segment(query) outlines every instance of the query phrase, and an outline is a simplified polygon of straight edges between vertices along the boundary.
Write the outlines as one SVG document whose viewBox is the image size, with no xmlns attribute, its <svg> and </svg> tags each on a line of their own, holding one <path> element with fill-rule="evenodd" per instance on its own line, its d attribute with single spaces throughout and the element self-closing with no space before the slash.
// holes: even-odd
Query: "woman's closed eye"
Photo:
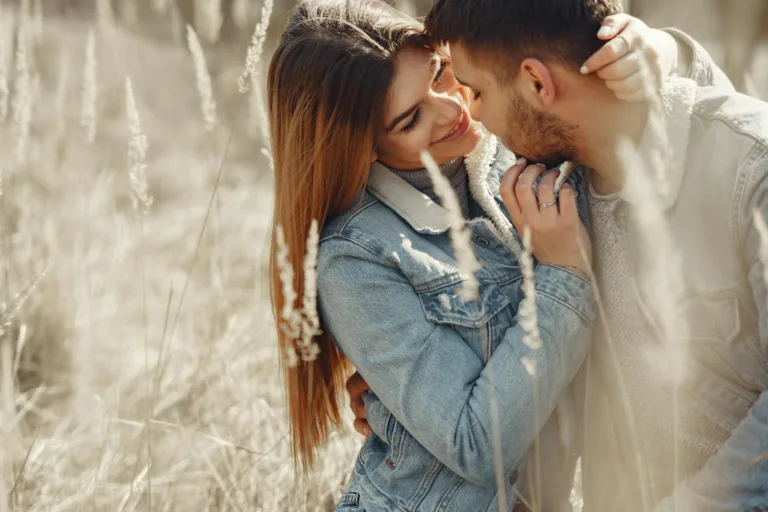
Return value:
<svg viewBox="0 0 768 512">
<path fill-rule="evenodd" d="M 402 130 L 405 134 L 413 130 L 420 119 L 421 115 L 421 106 L 415 111 L 411 120 Z"/>
<path fill-rule="evenodd" d="M 480 92 L 473 89 L 471 91 L 473 101 L 474 100 L 479 100 L 481 96 L 481 94 Z"/>
</svg>

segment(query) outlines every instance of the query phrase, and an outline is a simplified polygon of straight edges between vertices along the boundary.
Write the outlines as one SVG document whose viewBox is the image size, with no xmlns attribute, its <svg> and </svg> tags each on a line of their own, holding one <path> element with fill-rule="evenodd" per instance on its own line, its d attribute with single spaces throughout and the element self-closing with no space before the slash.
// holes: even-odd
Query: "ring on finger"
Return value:
<svg viewBox="0 0 768 512">
<path fill-rule="evenodd" d="M 555 201 L 550 201 L 552 202 L 540 203 L 539 205 L 542 209 L 550 207 L 555 205 L 558 203 Z"/>
<path fill-rule="evenodd" d="M 622 56 L 627 54 L 630 53 L 631 49 L 629 42 L 626 39 L 622 34 L 620 34 L 615 37 L 616 39 L 620 39 L 623 41 L 626 48 L 622 55 Z"/>
</svg>

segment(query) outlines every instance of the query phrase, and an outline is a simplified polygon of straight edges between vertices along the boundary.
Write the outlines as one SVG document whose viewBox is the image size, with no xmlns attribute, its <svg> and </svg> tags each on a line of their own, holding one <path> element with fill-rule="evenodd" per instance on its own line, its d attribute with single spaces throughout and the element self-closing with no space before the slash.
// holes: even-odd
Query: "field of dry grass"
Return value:
<svg viewBox="0 0 768 512">
<path fill-rule="evenodd" d="M 194 64 L 182 34 L 159 38 L 94 19 L 29 19 L 26 56 L 14 55 L 17 13 L 0 9 L 0 413 L 0 510 L 329 510 L 340 493 L 361 439 L 348 428 L 334 435 L 311 474 L 296 478 L 290 459 L 285 408 L 266 286 L 266 248 L 272 204 L 270 165 L 263 153 L 264 131 L 254 94 L 242 95 L 236 87 L 245 57 L 245 46 L 203 46 L 217 108 L 218 123 L 209 131 L 202 113 Z M 136 189 L 137 165 L 145 164 L 147 192 L 154 200 L 146 215 L 137 215 L 132 202 Z M 140 126 L 133 139 L 126 104 L 126 77 L 131 80 Z M 93 59 L 87 59 L 89 30 L 94 29 Z M 145 158 L 140 153 L 144 134 L 147 145 Z"/>
<path fill-rule="evenodd" d="M 238 93 L 235 80 L 241 71 L 246 48 L 208 55 L 220 123 L 211 131 L 205 131 L 192 58 L 183 43 L 149 39 L 124 28 L 98 26 L 88 21 L 46 19 L 42 30 L 30 24 L 27 59 L 30 79 L 29 138 L 18 159 L 24 112 L 16 114 L 18 58 L 9 54 L 9 118 L 0 126 L 1 209 L 0 218 L 0 301 L 5 302 L 0 340 L 0 510 L 326 510 L 338 497 L 358 446 L 357 435 L 347 431 L 334 436 L 314 473 L 296 480 L 290 460 L 284 404 L 265 279 L 267 240 L 271 207 L 271 176 L 258 127 L 249 113 L 249 96 Z M 132 80 L 137 109 L 148 146 L 145 159 L 148 190 L 154 201 L 147 215 L 138 218 L 132 207 L 125 80 Z M 96 96 L 84 83 L 88 30 L 95 25 Z M 13 45 L 14 13 L 2 11 L 0 32 L 6 53 Z M 82 95 L 95 97 L 95 141 L 87 142 L 88 115 L 82 113 Z"/>
</svg>

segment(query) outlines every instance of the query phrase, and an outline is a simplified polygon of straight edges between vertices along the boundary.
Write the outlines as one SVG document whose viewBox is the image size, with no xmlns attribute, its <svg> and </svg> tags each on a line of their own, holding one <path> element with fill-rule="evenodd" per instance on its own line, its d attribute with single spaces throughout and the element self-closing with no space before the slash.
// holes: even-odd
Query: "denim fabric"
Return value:
<svg viewBox="0 0 768 512">
<path fill-rule="evenodd" d="M 502 499 L 510 510 L 515 504 L 531 445 L 586 356 L 594 313 L 592 286 L 566 269 L 544 264 L 535 265 L 536 302 L 542 347 L 527 347 L 517 313 L 522 299 L 519 242 L 498 194 L 498 183 L 515 157 L 489 136 L 477 152 L 466 159 L 472 195 L 486 215 L 468 222 L 473 249 L 483 268 L 477 272 L 480 300 L 464 302 L 457 293 L 467 277 L 459 270 L 449 238 L 447 218 L 443 209 L 382 166 L 373 165 L 367 191 L 353 208 L 327 223 L 322 234 L 318 261 L 318 292 L 321 317 L 327 331 L 373 389 L 365 398 L 368 420 L 373 432 L 361 448 L 348 491 L 337 504 L 340 511 L 458 511 L 497 510 Z M 586 193 L 580 172 L 572 180 L 580 192 L 580 214 L 586 219 Z M 501 492 L 498 485 L 496 466 L 501 467 Z"/>
</svg>

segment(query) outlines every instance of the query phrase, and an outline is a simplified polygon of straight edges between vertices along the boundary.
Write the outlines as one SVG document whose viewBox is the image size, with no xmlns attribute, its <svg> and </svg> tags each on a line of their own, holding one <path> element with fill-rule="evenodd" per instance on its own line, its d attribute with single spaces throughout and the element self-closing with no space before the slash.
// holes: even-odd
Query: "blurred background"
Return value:
<svg viewBox="0 0 768 512">
<path fill-rule="evenodd" d="M 271 51 L 294 2 L 235 0 L 1 0 L 0 5 L 0 409 L 0 510 L 331 510 L 350 472 L 360 440 L 348 424 L 333 436 L 316 468 L 308 475 L 294 476 L 265 276 L 272 179 L 264 104 L 263 78 Z M 768 0 L 632 0 L 627 8 L 655 27 L 677 26 L 701 41 L 741 91 L 765 98 L 768 93 Z M 430 0 L 397 0 L 397 6 L 417 16 L 426 13 Z M 250 41 L 256 40 L 253 70 L 243 72 Z M 240 76 L 248 90 L 240 92 Z"/>
</svg>

